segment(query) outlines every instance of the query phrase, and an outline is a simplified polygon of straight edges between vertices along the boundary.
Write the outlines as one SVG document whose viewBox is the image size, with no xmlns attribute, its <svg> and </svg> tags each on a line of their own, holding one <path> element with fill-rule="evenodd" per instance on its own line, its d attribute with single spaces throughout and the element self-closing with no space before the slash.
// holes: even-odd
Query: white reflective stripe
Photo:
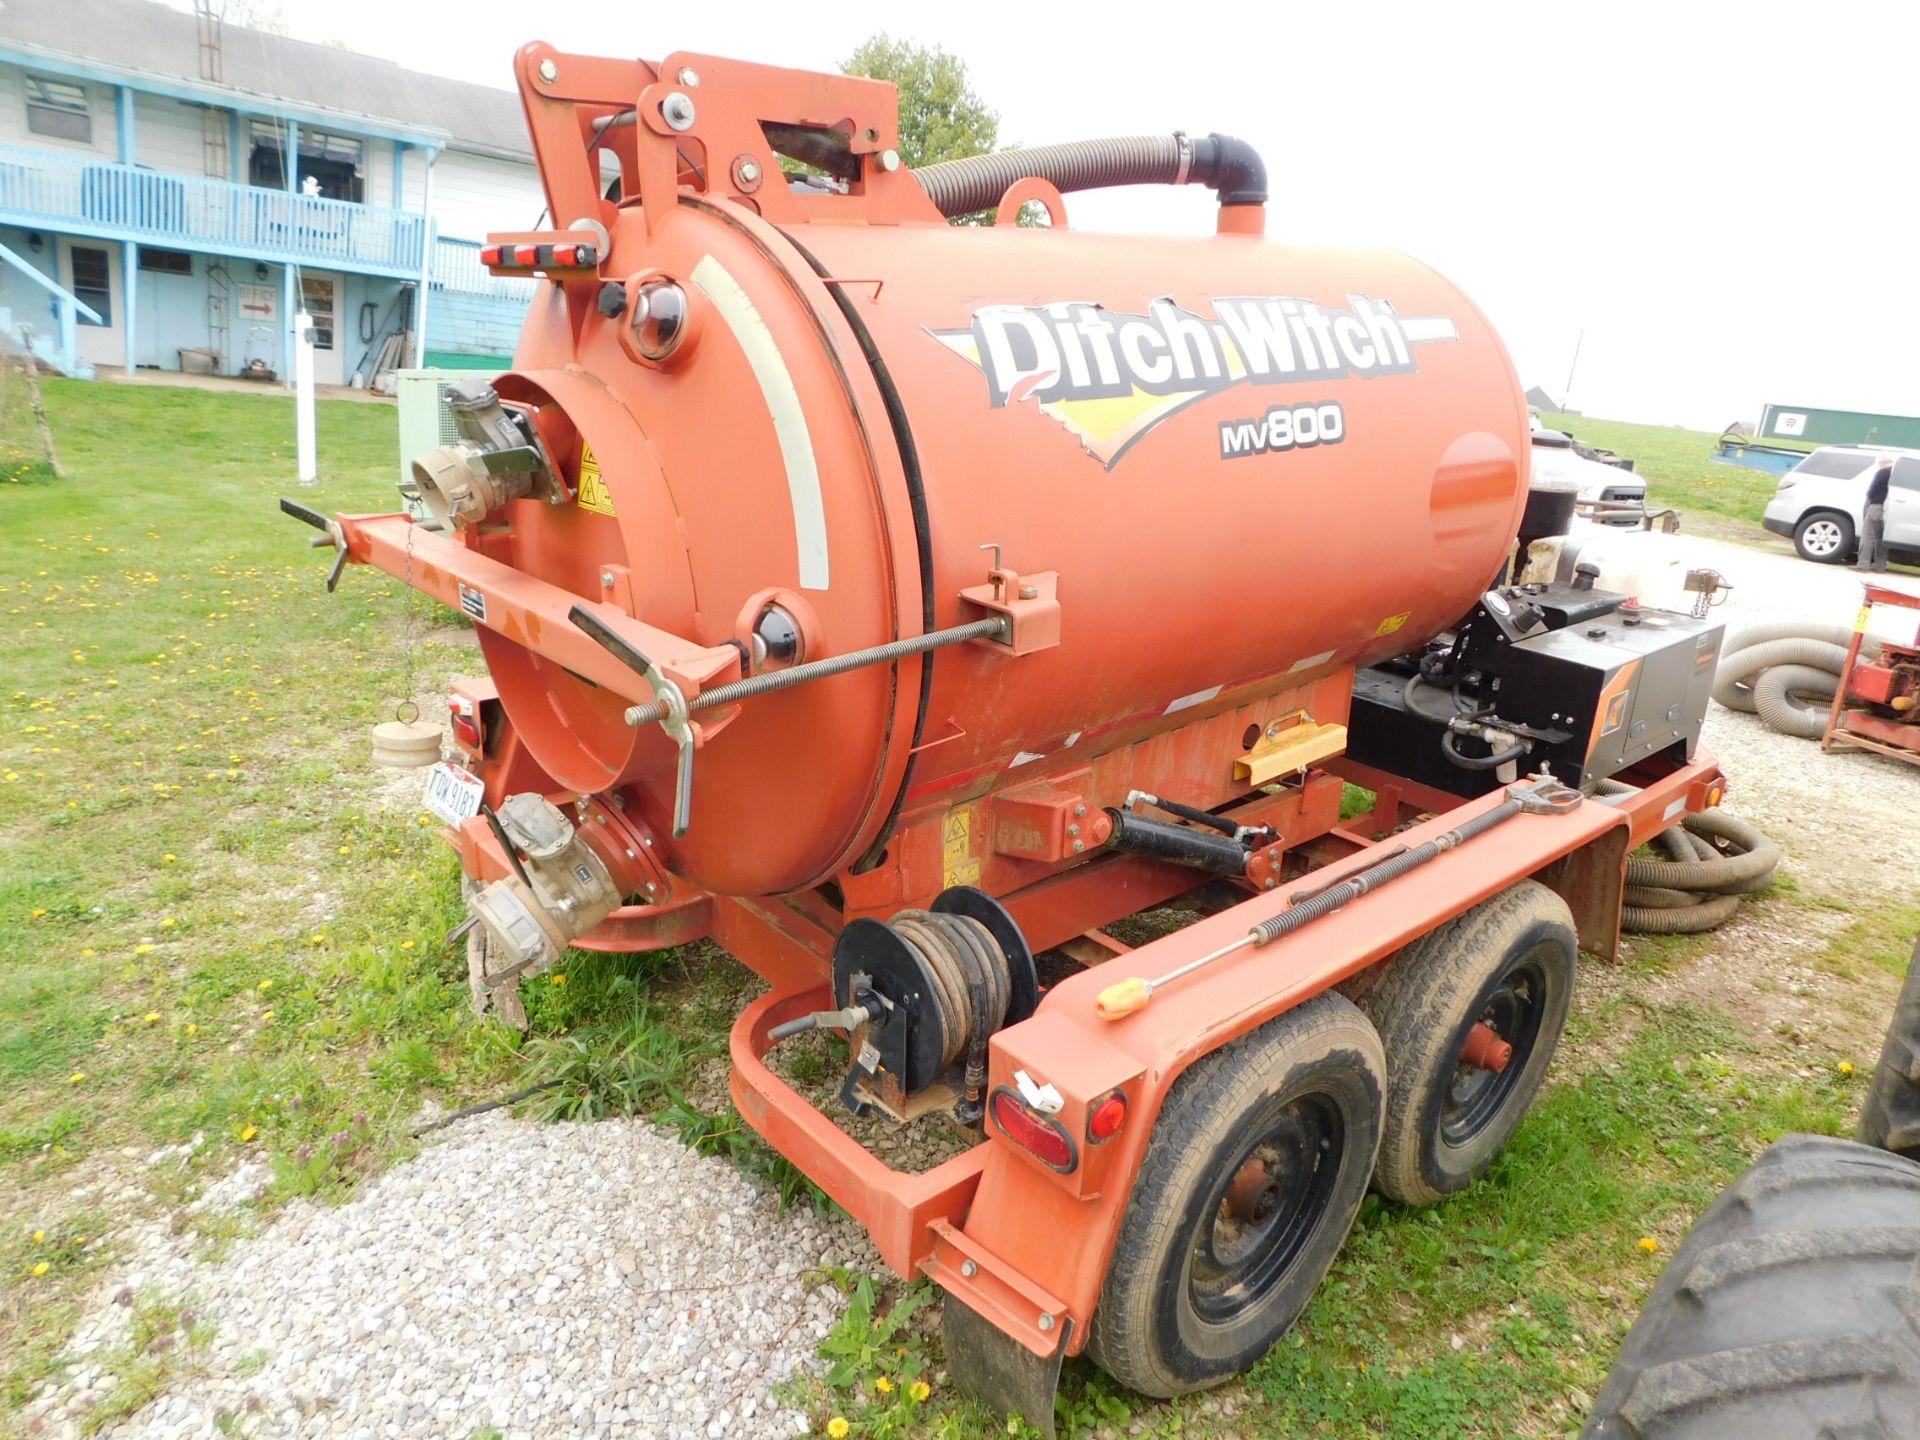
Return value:
<svg viewBox="0 0 1920 1440">
<path fill-rule="evenodd" d="M 1162 714 L 1171 714 L 1203 703 L 1216 697 L 1223 687 L 1217 684 L 1206 689 L 1178 698 L 1167 705 Z"/>
<path fill-rule="evenodd" d="M 1401 328 L 1407 340 L 1412 343 L 1454 340 L 1458 338 L 1457 326 L 1451 317 L 1439 316 L 1400 316 Z"/>
<path fill-rule="evenodd" d="M 1046 758 L 1043 753 L 1022 751 L 1017 753 L 1009 765 L 1009 769 L 1014 768 Z"/>
<path fill-rule="evenodd" d="M 1336 652 L 1332 650 L 1327 650 L 1301 659 L 1293 663 L 1285 673 L 1294 673 L 1318 666 L 1332 659 Z"/>
<path fill-rule="evenodd" d="M 789 370 L 769 328 L 738 281 L 710 254 L 695 264 L 691 278 L 709 300 L 741 346 L 753 372 L 771 416 L 783 458 L 793 514 L 800 588 L 814 590 L 829 589 L 829 556 L 824 504 L 815 455 L 801 402 Z"/>
<path fill-rule="evenodd" d="M 1662 815 L 1662 820 L 1671 820 L 1682 813 L 1686 807 L 1686 798 L 1682 796 L 1669 803 L 1665 808 Z"/>
</svg>

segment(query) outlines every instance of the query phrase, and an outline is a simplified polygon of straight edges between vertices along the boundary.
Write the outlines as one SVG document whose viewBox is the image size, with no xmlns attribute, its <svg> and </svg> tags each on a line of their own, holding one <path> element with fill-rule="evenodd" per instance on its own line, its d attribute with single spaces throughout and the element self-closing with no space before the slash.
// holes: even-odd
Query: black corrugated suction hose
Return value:
<svg viewBox="0 0 1920 1440">
<path fill-rule="evenodd" d="M 1222 205 L 1263 205 L 1268 197 L 1265 165 L 1250 144 L 1218 133 L 1193 138 L 1178 134 L 1090 140 L 1012 150 L 936 163 L 912 172 L 943 215 L 949 218 L 995 207 L 1009 187 L 1022 178 L 1042 177 L 1063 193 L 1136 184 L 1203 184 L 1215 190 Z"/>
<path fill-rule="evenodd" d="M 1622 928 L 1633 933 L 1666 934 L 1697 933 L 1716 928 L 1735 917 L 1740 897 L 1771 886 L 1782 852 L 1780 846 L 1753 826 L 1715 809 L 1692 816 L 1654 837 L 1654 843 L 1669 859 L 1628 858 Z M 1608 779 L 1598 785 L 1602 796 L 1631 794 L 1633 787 Z"/>
</svg>

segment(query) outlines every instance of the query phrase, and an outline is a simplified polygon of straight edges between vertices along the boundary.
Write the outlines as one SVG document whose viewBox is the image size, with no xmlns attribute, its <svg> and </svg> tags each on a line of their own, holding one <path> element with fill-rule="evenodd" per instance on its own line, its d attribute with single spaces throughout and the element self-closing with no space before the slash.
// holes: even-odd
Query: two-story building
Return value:
<svg viewBox="0 0 1920 1440">
<path fill-rule="evenodd" d="M 52 367 L 81 375 L 101 366 L 287 376 L 294 314 L 312 315 L 320 384 L 370 383 L 375 372 L 416 364 L 495 367 L 505 364 L 531 292 L 531 282 L 489 277 L 477 257 L 487 231 L 535 227 L 545 206 L 516 93 L 411 71 L 389 61 L 236 26 L 148 0 L 6 0 L 0 8 L 0 341 L 29 344 Z"/>
</svg>

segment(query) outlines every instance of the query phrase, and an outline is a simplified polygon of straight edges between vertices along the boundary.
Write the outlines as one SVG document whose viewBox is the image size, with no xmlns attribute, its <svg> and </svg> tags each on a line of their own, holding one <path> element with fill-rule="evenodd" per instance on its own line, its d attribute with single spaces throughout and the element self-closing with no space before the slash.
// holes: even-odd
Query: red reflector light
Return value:
<svg viewBox="0 0 1920 1440">
<path fill-rule="evenodd" d="M 996 1123 L 1004 1135 L 1050 1168 L 1063 1173 L 1071 1172 L 1077 1163 L 1073 1143 L 1063 1128 L 1055 1121 L 1030 1109 L 1013 1091 L 1003 1088 L 994 1093 L 990 1106 Z"/>
<path fill-rule="evenodd" d="M 1127 1113 L 1127 1103 L 1124 1094 L 1116 1091 L 1100 1102 L 1091 1112 L 1088 1122 L 1088 1134 L 1091 1141 L 1098 1142 L 1109 1139 L 1121 1129 Z"/>
<path fill-rule="evenodd" d="M 513 251 L 513 263 L 519 266 L 532 267 L 538 263 L 538 245 L 526 244 L 514 246 Z"/>
<path fill-rule="evenodd" d="M 471 752 L 479 753 L 483 748 L 484 737 L 476 705 L 469 699 L 459 696 L 449 696 L 449 709 L 452 728 L 456 741 Z"/>
<path fill-rule="evenodd" d="M 502 256 L 503 247 L 499 245 L 489 245 L 481 247 L 480 258 L 483 265 L 496 266 L 503 263 Z"/>
</svg>

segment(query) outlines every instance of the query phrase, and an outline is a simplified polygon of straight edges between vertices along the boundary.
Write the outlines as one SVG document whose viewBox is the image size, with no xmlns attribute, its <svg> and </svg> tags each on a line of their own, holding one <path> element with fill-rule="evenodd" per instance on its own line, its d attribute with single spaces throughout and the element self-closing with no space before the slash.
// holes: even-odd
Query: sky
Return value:
<svg viewBox="0 0 1920 1440">
<path fill-rule="evenodd" d="M 1177 6 L 957 3 L 859 8 L 766 3 L 525 5 L 496 0 L 278 0 L 291 33 L 478 82 L 510 86 L 510 56 L 522 41 L 542 38 L 564 51 L 654 58 L 680 50 L 831 70 L 875 30 L 946 49 L 966 61 L 974 89 L 1000 112 L 1002 143 L 1040 143 L 1117 134 L 1220 131 L 1253 141 L 1270 171 L 1269 237 L 1406 251 L 1442 271 L 1484 310 L 1509 347 L 1522 380 L 1597 416 L 1717 430 L 1772 403 L 1920 414 L 1920 183 L 1912 56 L 1920 51 L 1920 4 L 1817 3 L 1405 4 L 1371 0 Z M 1068 197 L 1068 222 L 1078 229 L 1170 234 L 1211 230 L 1210 192 L 1141 187 Z"/>
</svg>

